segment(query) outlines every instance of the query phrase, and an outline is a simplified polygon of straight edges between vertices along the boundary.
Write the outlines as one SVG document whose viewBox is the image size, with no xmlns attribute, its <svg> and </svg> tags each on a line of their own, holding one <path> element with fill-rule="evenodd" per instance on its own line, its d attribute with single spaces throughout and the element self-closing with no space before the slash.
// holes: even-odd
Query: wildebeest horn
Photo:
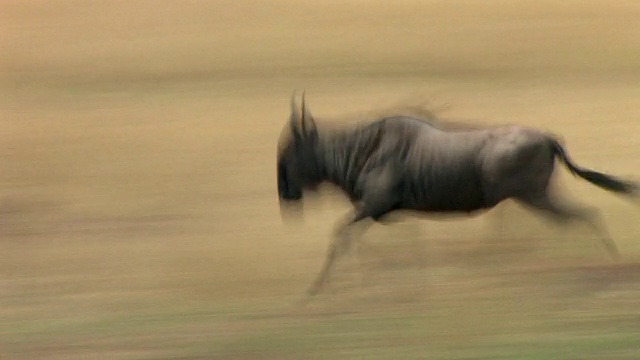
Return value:
<svg viewBox="0 0 640 360">
<path fill-rule="evenodd" d="M 312 116 L 306 106 L 305 95 L 305 91 L 303 91 L 301 96 L 302 100 L 301 109 L 302 117 L 301 121 L 303 134 L 308 135 L 314 133 L 316 128 L 315 126 L 315 122 Z"/>
<path fill-rule="evenodd" d="M 304 132 L 304 125 L 300 124 L 303 120 L 302 116 L 298 112 L 298 110 L 295 99 L 296 96 L 295 91 L 291 99 L 291 105 L 290 124 L 293 135 L 297 137 L 299 136 L 303 136 Z"/>
<path fill-rule="evenodd" d="M 295 98 L 295 91 L 292 95 L 290 104 L 291 106 L 291 113 L 292 115 L 296 113 L 297 112 Z"/>
</svg>

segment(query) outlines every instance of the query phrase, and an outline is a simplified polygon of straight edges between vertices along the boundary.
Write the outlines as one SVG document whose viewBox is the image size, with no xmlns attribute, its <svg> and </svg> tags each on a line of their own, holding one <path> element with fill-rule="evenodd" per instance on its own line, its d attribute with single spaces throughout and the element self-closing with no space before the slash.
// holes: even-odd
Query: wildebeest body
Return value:
<svg viewBox="0 0 640 360">
<path fill-rule="evenodd" d="M 345 191 L 353 201 L 360 201 L 369 185 L 369 191 L 391 193 L 394 198 L 388 200 L 392 209 L 401 209 L 438 212 L 471 212 L 490 208 L 520 188 L 529 189 L 525 175 L 534 176 L 541 169 L 523 168 L 531 156 L 541 156 L 545 152 L 549 162 L 553 163 L 553 154 L 546 138 L 531 130 L 520 127 L 507 127 L 490 131 L 462 131 L 448 132 L 434 127 L 419 119 L 404 116 L 387 118 L 353 129 L 337 131 L 324 137 L 318 149 L 327 180 L 337 185 Z"/>
<path fill-rule="evenodd" d="M 579 167 L 569 159 L 564 149 L 553 135 L 535 129 L 518 126 L 507 126 L 478 129 L 467 128 L 455 129 L 443 128 L 421 118 L 406 116 L 391 116 L 349 128 L 335 129 L 320 129 L 305 106 L 304 95 L 300 114 L 293 100 L 289 124 L 285 127 L 278 145 L 278 191 L 281 207 L 302 198 L 304 190 L 313 190 L 321 182 L 331 182 L 341 188 L 354 204 L 355 213 L 341 230 L 329 249 L 323 268 L 310 293 L 317 293 L 326 279 L 335 259 L 351 242 L 345 230 L 352 224 L 368 218 L 378 221 L 395 210 L 411 210 L 428 213 L 476 213 L 490 209 L 505 199 L 512 199 L 558 222 L 580 221 L 588 225 L 599 234 L 603 243 L 612 255 L 617 256 L 618 251 L 597 211 L 569 205 L 550 196 L 549 186 L 556 159 L 561 160 L 572 173 L 604 189 L 622 194 L 635 195 L 639 186 L 609 175 Z"/>
</svg>

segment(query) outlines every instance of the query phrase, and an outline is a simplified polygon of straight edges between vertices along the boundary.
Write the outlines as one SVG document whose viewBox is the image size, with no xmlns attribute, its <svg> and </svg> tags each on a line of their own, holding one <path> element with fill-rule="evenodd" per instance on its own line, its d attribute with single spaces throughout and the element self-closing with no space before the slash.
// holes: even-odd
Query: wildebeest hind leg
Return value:
<svg viewBox="0 0 640 360">
<path fill-rule="evenodd" d="M 551 219 L 561 224 L 565 224 L 574 221 L 580 222 L 586 225 L 594 231 L 600 238 L 604 246 L 613 258 L 619 258 L 619 252 L 615 243 L 611 238 L 600 212 L 596 209 L 574 206 L 570 206 L 566 203 L 551 199 L 546 192 L 542 195 L 538 196 L 531 196 L 523 198 L 519 198 L 518 201 L 526 206 L 537 210 Z"/>
</svg>

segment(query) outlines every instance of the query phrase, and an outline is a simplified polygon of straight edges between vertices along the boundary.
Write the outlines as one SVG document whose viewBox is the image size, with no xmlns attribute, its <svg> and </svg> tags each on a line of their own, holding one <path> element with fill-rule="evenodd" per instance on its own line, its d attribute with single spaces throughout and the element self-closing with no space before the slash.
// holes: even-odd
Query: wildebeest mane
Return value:
<svg viewBox="0 0 640 360">
<path fill-rule="evenodd" d="M 403 102 L 393 105 L 372 110 L 366 113 L 357 115 L 352 114 L 348 114 L 332 119 L 325 119 L 325 125 L 335 128 L 344 127 L 352 127 L 355 122 L 356 127 L 365 126 L 383 120 L 405 119 L 409 118 L 426 124 L 438 129 L 446 131 L 465 131 L 482 129 L 488 126 L 478 121 L 465 120 L 442 116 L 438 114 L 449 107 L 431 105 L 429 101 L 415 101 L 413 102 Z"/>
<path fill-rule="evenodd" d="M 401 104 L 395 106 L 373 112 L 370 115 L 372 120 L 385 118 L 388 119 L 410 118 L 422 122 L 440 130 L 449 131 L 465 131 L 481 129 L 486 126 L 477 122 L 473 122 L 466 120 L 457 119 L 445 117 L 438 115 L 438 109 L 426 105 L 414 104 Z"/>
</svg>

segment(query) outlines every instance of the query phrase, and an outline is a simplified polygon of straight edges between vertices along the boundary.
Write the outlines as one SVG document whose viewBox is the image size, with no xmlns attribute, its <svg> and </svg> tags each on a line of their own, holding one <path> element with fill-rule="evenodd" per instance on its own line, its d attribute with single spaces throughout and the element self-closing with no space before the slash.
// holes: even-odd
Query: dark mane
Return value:
<svg viewBox="0 0 640 360">
<path fill-rule="evenodd" d="M 329 119 L 325 118 L 322 122 L 329 127 L 334 128 L 348 128 L 364 126 L 382 120 L 405 119 L 409 118 L 429 125 L 435 128 L 448 131 L 464 131 L 486 129 L 488 124 L 475 120 L 459 119 L 439 115 L 447 106 L 434 106 L 426 101 L 419 101 L 417 102 L 406 102 L 376 109 L 364 113 L 354 114 L 344 114 L 340 116 Z"/>
<path fill-rule="evenodd" d="M 471 122 L 463 120 L 442 117 L 437 114 L 437 111 L 424 105 L 402 105 L 398 106 L 392 107 L 372 113 L 372 120 L 409 118 L 429 125 L 442 130 L 453 131 L 461 131 L 476 130 L 486 128 L 486 125 Z"/>
</svg>

